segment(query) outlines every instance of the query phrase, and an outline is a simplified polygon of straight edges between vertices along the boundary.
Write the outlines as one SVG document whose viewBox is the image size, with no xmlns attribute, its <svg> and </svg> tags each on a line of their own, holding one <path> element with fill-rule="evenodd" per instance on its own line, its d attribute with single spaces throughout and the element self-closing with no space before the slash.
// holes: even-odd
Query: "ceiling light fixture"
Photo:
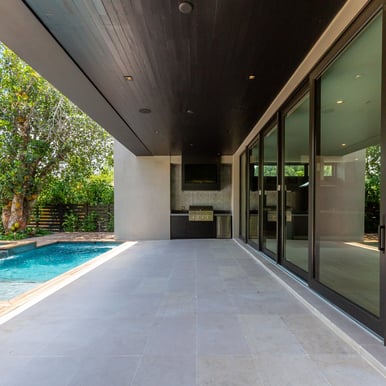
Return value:
<svg viewBox="0 0 386 386">
<path fill-rule="evenodd" d="M 186 113 L 191 115 L 195 113 L 193 112 L 195 111 L 188 109 L 187 108 Z"/>
<path fill-rule="evenodd" d="M 139 112 L 143 114 L 147 114 L 151 113 L 151 110 L 148 108 L 142 108 L 138 110 Z"/>
<path fill-rule="evenodd" d="M 192 12 L 193 6 L 190 2 L 186 1 L 182 1 L 179 5 L 178 8 L 181 13 L 186 14 L 190 14 Z"/>
<path fill-rule="evenodd" d="M 124 79 L 128 81 L 133 81 L 133 76 L 129 75 L 124 75 Z"/>
<path fill-rule="evenodd" d="M 337 99 L 336 104 L 342 104 L 345 102 L 342 100 L 338 100 Z"/>
<path fill-rule="evenodd" d="M 341 144 L 342 147 L 346 147 L 347 145 L 344 143 Z"/>
<path fill-rule="evenodd" d="M 250 74 L 248 77 L 248 80 L 255 80 L 256 76 L 254 74 Z"/>
</svg>

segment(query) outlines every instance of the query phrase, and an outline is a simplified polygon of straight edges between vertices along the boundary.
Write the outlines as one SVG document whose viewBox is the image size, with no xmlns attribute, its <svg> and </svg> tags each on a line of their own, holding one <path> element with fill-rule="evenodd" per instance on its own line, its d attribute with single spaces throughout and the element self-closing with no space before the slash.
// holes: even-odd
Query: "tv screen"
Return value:
<svg viewBox="0 0 386 386">
<path fill-rule="evenodd" d="M 201 163 L 183 164 L 182 177 L 182 190 L 219 190 L 219 165 L 215 163 L 211 164 Z"/>
<path fill-rule="evenodd" d="M 217 184 L 217 165 L 213 164 L 188 164 L 184 165 L 185 169 L 185 183 L 192 184 Z"/>
</svg>

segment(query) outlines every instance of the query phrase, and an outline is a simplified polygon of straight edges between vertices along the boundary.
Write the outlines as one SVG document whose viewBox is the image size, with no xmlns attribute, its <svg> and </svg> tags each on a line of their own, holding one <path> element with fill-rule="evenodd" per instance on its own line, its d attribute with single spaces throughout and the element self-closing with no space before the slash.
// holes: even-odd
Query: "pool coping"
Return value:
<svg viewBox="0 0 386 386">
<path fill-rule="evenodd" d="M 136 244 L 136 242 L 113 240 L 97 240 L 89 239 L 82 242 L 119 242 L 123 243 L 121 244 L 111 250 L 101 254 L 86 262 L 56 277 L 38 285 L 35 287 L 9 300 L 0 301 L 0 325 L 11 319 L 15 316 L 54 293 L 64 287 L 96 268 L 115 257 L 125 250 Z M 59 242 L 81 242 L 77 240 L 52 240 L 51 242 L 42 244 L 40 246 L 52 244 Z"/>
</svg>

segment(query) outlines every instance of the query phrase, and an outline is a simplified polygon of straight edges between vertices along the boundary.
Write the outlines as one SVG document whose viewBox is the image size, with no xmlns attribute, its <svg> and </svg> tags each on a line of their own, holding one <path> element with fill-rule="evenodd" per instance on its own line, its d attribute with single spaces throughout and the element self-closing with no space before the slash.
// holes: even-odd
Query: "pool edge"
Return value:
<svg viewBox="0 0 386 386">
<path fill-rule="evenodd" d="M 7 301 L 0 301 L 0 326 L 4 323 L 61 289 L 108 261 L 120 254 L 122 252 L 136 244 L 136 241 L 127 241 L 122 244 L 62 274 L 39 285 L 30 290 Z"/>
</svg>

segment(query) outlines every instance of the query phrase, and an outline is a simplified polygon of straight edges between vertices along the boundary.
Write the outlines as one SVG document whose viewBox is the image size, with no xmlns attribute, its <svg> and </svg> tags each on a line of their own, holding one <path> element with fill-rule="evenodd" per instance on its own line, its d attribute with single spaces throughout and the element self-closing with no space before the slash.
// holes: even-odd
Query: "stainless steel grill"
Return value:
<svg viewBox="0 0 386 386">
<path fill-rule="evenodd" d="M 214 219 L 213 207 L 211 206 L 190 206 L 189 209 L 189 221 L 213 221 Z"/>
</svg>

